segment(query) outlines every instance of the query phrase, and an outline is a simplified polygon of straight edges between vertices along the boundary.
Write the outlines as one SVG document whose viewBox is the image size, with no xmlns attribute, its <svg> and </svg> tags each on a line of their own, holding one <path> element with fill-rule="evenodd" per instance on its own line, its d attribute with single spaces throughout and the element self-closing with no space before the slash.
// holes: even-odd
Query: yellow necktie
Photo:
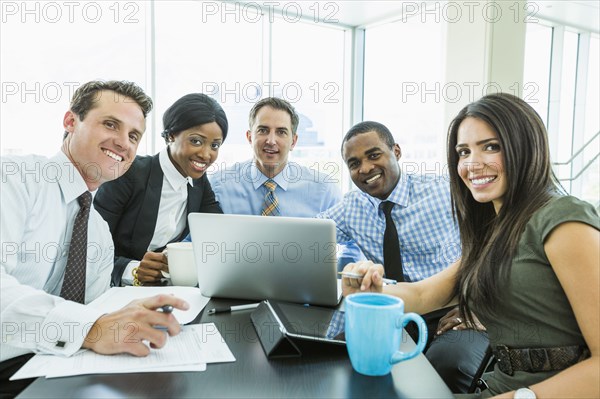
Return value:
<svg viewBox="0 0 600 399">
<path fill-rule="evenodd" d="M 262 213 L 263 216 L 279 216 L 280 212 L 278 204 L 278 200 L 274 192 L 277 186 L 277 185 L 273 180 L 269 179 L 263 185 L 267 190 L 264 201 Z"/>
</svg>

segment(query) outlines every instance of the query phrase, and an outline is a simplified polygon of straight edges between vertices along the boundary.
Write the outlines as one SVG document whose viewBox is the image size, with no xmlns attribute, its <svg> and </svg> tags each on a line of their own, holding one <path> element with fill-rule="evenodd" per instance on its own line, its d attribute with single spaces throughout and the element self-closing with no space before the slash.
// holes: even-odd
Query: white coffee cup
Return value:
<svg viewBox="0 0 600 399">
<path fill-rule="evenodd" d="M 198 283 L 198 278 L 193 249 L 191 242 L 175 242 L 167 245 L 168 263 L 171 281 L 173 286 L 196 286 Z"/>
</svg>

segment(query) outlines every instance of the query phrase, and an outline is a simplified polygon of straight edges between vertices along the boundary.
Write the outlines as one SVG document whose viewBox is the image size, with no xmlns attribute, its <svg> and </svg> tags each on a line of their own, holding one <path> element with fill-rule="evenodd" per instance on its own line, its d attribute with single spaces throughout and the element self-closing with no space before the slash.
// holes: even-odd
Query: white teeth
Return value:
<svg viewBox="0 0 600 399">
<path fill-rule="evenodd" d="M 196 166 L 200 168 L 205 168 L 207 164 L 205 163 L 201 163 L 196 161 L 192 161 L 192 163 Z"/>
<path fill-rule="evenodd" d="M 102 151 L 106 154 L 106 155 L 119 162 L 121 162 L 123 158 L 120 156 L 116 154 L 109 150 L 106 149 Z"/>
<path fill-rule="evenodd" d="M 473 179 L 471 180 L 473 184 L 478 185 L 482 185 L 490 182 L 494 180 L 497 177 L 485 177 L 487 178 L 483 178 Z"/>
<path fill-rule="evenodd" d="M 367 184 L 369 184 L 375 181 L 381 177 L 381 174 L 378 174 L 376 175 L 371 178 L 367 180 L 366 181 Z"/>
</svg>

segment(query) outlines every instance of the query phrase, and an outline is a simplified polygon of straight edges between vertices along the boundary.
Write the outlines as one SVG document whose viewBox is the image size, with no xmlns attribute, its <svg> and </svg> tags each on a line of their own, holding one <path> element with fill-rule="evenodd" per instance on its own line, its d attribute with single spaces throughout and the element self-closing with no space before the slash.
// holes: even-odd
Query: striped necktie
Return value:
<svg viewBox="0 0 600 399">
<path fill-rule="evenodd" d="M 65 299 L 81 303 L 84 303 L 85 299 L 86 270 L 87 258 L 87 238 L 89 214 L 92 200 L 91 192 L 87 191 L 77 198 L 80 206 L 80 209 L 76 216 L 74 223 L 65 273 L 60 295 Z"/>
<path fill-rule="evenodd" d="M 273 180 L 269 179 L 263 185 L 267 190 L 264 200 L 262 214 L 264 216 L 280 216 L 279 202 L 274 192 L 277 186 L 277 185 Z"/>
</svg>

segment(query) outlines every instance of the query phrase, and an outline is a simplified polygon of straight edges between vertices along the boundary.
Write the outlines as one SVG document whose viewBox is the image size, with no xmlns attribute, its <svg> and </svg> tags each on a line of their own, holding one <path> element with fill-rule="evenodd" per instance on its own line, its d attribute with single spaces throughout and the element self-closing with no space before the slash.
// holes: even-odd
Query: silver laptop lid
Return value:
<svg viewBox="0 0 600 399">
<path fill-rule="evenodd" d="M 329 220 L 307 218 L 191 213 L 188 218 L 198 273 L 199 286 L 204 296 L 235 298 L 258 300 L 269 299 L 317 305 L 335 306 L 340 300 L 336 273 L 337 269 L 335 223 Z"/>
</svg>

